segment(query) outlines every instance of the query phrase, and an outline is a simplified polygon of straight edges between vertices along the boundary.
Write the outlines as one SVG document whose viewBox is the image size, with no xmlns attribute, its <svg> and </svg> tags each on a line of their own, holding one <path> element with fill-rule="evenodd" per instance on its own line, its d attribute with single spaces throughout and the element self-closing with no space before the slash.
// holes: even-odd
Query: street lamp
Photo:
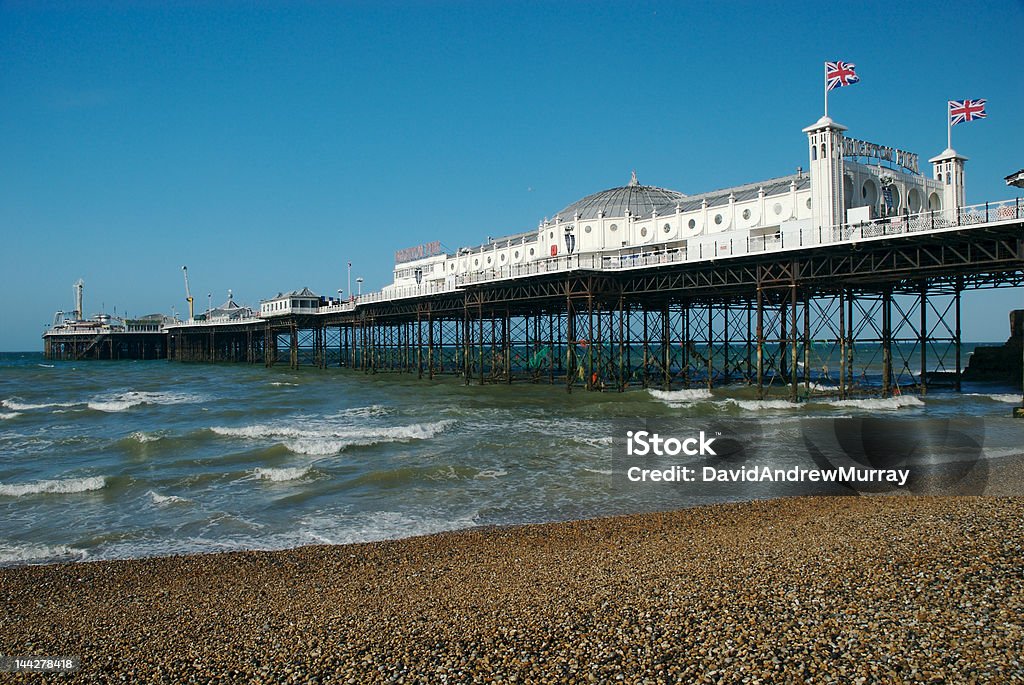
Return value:
<svg viewBox="0 0 1024 685">
<path fill-rule="evenodd" d="M 337 291 L 339 304 L 341 304 L 342 301 L 343 289 L 338 289 Z"/>
<path fill-rule="evenodd" d="M 348 272 L 347 291 L 351 293 L 352 288 L 351 287 L 351 270 L 352 264 L 350 260 L 347 264 Z"/>
<path fill-rule="evenodd" d="M 361 286 L 364 281 L 363 277 L 357 277 L 356 281 L 358 287 L 357 296 L 361 297 Z"/>
<path fill-rule="evenodd" d="M 209 320 L 212 310 L 212 293 L 208 293 L 208 308 L 207 317 Z"/>
</svg>

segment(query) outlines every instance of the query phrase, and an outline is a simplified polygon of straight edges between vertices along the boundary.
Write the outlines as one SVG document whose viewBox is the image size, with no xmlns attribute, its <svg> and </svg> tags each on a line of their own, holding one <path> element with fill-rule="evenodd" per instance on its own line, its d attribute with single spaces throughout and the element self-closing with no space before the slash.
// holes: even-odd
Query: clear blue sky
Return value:
<svg viewBox="0 0 1024 685">
<path fill-rule="evenodd" d="M 403 2 L 340 3 L 144 2 L 7 2 L 0 5 L 0 279 L 7 305 L 0 315 L 0 350 L 41 350 L 40 335 L 55 309 L 73 309 L 71 284 L 81 276 L 86 282 L 86 314 L 113 309 L 135 315 L 186 309 L 180 267 L 187 263 L 198 308 L 223 301 L 229 287 L 244 304 L 304 285 L 327 295 L 344 286 L 346 261 L 370 290 L 388 283 L 395 249 L 438 239 L 451 250 L 499 234 L 526 230 L 581 196 L 627 182 L 634 168 L 642 182 L 692 193 L 786 174 L 807 163 L 803 128 L 822 115 L 822 61 L 840 58 L 857 64 L 862 83 L 832 92 L 830 112 L 855 137 L 918 152 L 924 160 L 945 148 L 945 102 L 951 98 L 988 98 L 989 118 L 954 128 L 954 147 L 968 158 L 968 202 L 1014 197 L 1002 177 L 1024 166 L 1024 83 L 1018 66 L 1024 11 L 1021 3 L 860 2 L 846 6 L 823 4 Z M 1024 304 L 1020 290 L 971 295 L 965 308 L 965 340 L 1004 340 L 1007 309 Z"/>
</svg>

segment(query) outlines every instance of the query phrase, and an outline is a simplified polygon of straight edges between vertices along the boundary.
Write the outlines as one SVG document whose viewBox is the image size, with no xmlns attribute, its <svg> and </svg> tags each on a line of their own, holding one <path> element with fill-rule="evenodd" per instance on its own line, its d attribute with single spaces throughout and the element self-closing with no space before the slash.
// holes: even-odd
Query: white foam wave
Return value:
<svg viewBox="0 0 1024 685">
<path fill-rule="evenodd" d="M 447 419 L 432 423 L 390 427 L 338 428 L 311 425 L 306 427 L 300 426 L 259 424 L 241 427 L 211 427 L 212 432 L 225 436 L 252 439 L 285 439 L 284 446 L 294 453 L 318 456 L 325 456 L 339 453 L 349 446 L 364 446 L 385 442 L 403 442 L 430 439 L 454 424 L 455 420 Z"/>
<path fill-rule="evenodd" d="M 368 418 L 387 415 L 393 412 L 392 408 L 377 404 L 368 406 L 345 409 L 336 414 L 338 417 L 353 418 Z"/>
<path fill-rule="evenodd" d="M 196 395 L 172 392 L 157 392 L 131 391 L 111 396 L 103 396 L 95 398 L 86 404 L 90 409 L 107 412 L 121 412 L 143 404 L 166 405 L 191 404 L 203 401 L 203 398 Z"/>
<path fill-rule="evenodd" d="M 726 402 L 734 404 L 747 411 L 774 410 L 779 410 L 800 409 L 802 405 L 785 400 L 741 400 L 730 398 Z"/>
<path fill-rule="evenodd" d="M 610 436 L 600 437 L 588 437 L 576 436 L 574 439 L 579 442 L 595 447 L 602 447 L 612 445 L 614 438 Z"/>
<path fill-rule="evenodd" d="M 15 398 L 0 401 L 0 405 L 8 409 L 15 411 L 29 411 L 48 408 L 61 407 L 65 408 L 77 406 L 80 403 L 67 402 L 31 403 L 22 402 Z"/>
<path fill-rule="evenodd" d="M 258 467 L 254 470 L 253 475 L 262 480 L 269 480 L 275 482 L 282 482 L 300 479 L 308 474 L 312 467 L 308 465 L 303 467 L 267 468 Z"/>
<path fill-rule="evenodd" d="M 508 475 L 508 471 L 501 469 L 486 469 L 479 472 L 474 478 L 483 479 L 489 478 L 492 479 L 502 477 Z"/>
<path fill-rule="evenodd" d="M 40 544 L 16 544 L 0 543 L 0 564 L 46 562 L 74 559 L 83 559 L 86 555 L 86 551 L 62 545 L 53 546 Z"/>
<path fill-rule="evenodd" d="M 603 475 L 612 475 L 613 471 L 610 469 L 596 469 L 587 467 L 583 467 L 583 470 L 593 473 Z"/>
<path fill-rule="evenodd" d="M 672 391 L 668 391 L 649 389 L 648 392 L 653 398 L 673 406 L 709 400 L 713 397 L 711 391 L 705 388 L 692 388 Z"/>
<path fill-rule="evenodd" d="M 473 527 L 477 525 L 476 514 L 453 517 L 442 517 L 386 511 L 346 515 L 328 514 L 314 514 L 300 519 L 298 528 L 299 538 L 287 541 L 284 546 L 292 546 L 314 542 L 330 544 L 345 544 L 405 538 Z"/>
<path fill-rule="evenodd" d="M 190 500 L 179 496 L 171 495 L 162 495 L 152 490 L 151 490 L 146 493 L 156 505 L 169 505 L 189 502 Z"/>
<path fill-rule="evenodd" d="M 292 453 L 313 456 L 328 456 L 337 454 L 341 452 L 352 443 L 347 441 L 318 438 L 311 438 L 307 439 L 292 440 L 284 443 L 285 447 Z"/>
<path fill-rule="evenodd" d="M 891 410 L 906 407 L 923 407 L 925 403 L 917 397 L 908 395 L 904 395 L 887 398 L 873 398 L 826 401 L 822 403 L 832 406 L 845 408 L 849 407 L 872 410 Z"/>
<path fill-rule="evenodd" d="M 91 401 L 86 405 L 91 409 L 111 413 L 124 411 L 143 403 L 140 401 L 134 402 L 128 401 Z"/>
<path fill-rule="evenodd" d="M 143 444 L 151 442 L 155 442 L 163 439 L 164 435 L 153 433 L 148 433 L 141 431 L 137 431 L 130 434 L 128 437 L 138 442 Z"/>
<path fill-rule="evenodd" d="M 18 412 L 11 412 L 9 413 L 0 413 L 0 420 L 5 420 L 12 419 L 22 414 Z"/>
<path fill-rule="evenodd" d="M 1019 394 L 985 393 L 965 393 L 965 396 L 986 398 L 993 401 L 1014 404 L 1021 404 L 1022 400 L 1022 396 Z"/>
<path fill-rule="evenodd" d="M 92 476 L 92 477 L 46 480 L 17 484 L 0 484 L 0 495 L 15 497 L 36 494 L 67 494 L 84 492 L 102 489 L 107 484 L 104 476 Z"/>
<path fill-rule="evenodd" d="M 299 384 L 295 383 L 279 381 L 274 381 L 269 384 L 272 386 L 296 386 Z"/>
</svg>

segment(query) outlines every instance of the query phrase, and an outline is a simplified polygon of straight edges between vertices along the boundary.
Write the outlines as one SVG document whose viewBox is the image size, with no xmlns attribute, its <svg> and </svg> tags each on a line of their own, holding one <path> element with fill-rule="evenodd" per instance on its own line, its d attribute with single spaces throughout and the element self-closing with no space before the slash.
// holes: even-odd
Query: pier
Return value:
<svg viewBox="0 0 1024 685">
<path fill-rule="evenodd" d="M 640 183 L 634 171 L 628 184 L 583 197 L 528 231 L 446 253 L 438 241 L 396 252 L 393 282 L 376 292 L 336 300 L 302 289 L 262 301 L 257 312 L 229 302 L 195 316 L 186 266 L 182 268 L 190 317 L 162 323 L 163 346 L 100 334 L 85 340 L 73 326 L 53 329 L 45 335 L 48 358 L 111 358 L 152 354 L 180 362 L 236 363 L 345 368 L 369 374 L 391 372 L 427 378 L 453 374 L 468 384 L 531 382 L 602 391 L 623 391 L 631 387 L 710 390 L 725 385 L 749 385 L 756 396 L 797 400 L 818 395 L 838 397 L 926 393 L 938 383 L 959 391 L 962 381 L 961 301 L 963 292 L 1024 284 L 1024 211 L 1019 200 L 967 205 L 964 198 L 965 158 L 950 147 L 931 159 L 932 175 L 922 175 L 917 154 L 845 136 L 847 128 L 825 115 L 806 128 L 808 171 L 693 195 Z"/>
<path fill-rule="evenodd" d="M 166 327 L 168 358 L 179 362 L 240 362 L 253 364 L 348 368 L 365 373 L 399 372 L 425 378 L 454 374 L 469 384 L 532 382 L 595 390 L 710 388 L 735 382 L 754 386 L 759 397 L 778 396 L 795 401 L 816 392 L 844 398 L 862 394 L 927 393 L 931 376 L 943 376 L 958 391 L 961 367 L 961 296 L 963 291 L 1024 285 L 1024 210 L 1017 201 L 961 207 L 954 217 L 934 211 L 825 230 L 806 246 L 804 235 L 738 256 L 714 258 L 661 250 L 625 262 L 584 255 L 555 257 L 521 267 L 508 265 L 442 289 L 427 285 L 321 306 L 312 311 L 218 323 L 214 321 L 174 324 Z M 881 366 L 881 378 L 867 383 L 868 369 Z"/>
</svg>

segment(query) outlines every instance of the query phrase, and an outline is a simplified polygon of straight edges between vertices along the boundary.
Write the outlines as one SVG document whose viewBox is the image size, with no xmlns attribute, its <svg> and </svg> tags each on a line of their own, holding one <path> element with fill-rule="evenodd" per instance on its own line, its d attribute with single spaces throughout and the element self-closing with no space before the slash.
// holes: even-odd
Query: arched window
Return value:
<svg viewBox="0 0 1024 685">
<path fill-rule="evenodd" d="M 817 159 L 817 147 L 813 145 L 812 144 L 811 151 L 811 160 L 813 161 Z"/>
</svg>

